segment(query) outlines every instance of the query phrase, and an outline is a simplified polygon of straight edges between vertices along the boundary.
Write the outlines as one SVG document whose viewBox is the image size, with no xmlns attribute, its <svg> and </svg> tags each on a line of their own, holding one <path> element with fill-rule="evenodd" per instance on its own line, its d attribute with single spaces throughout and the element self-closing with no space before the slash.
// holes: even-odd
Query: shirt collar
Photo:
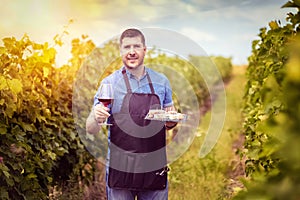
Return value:
<svg viewBox="0 0 300 200">
<path fill-rule="evenodd" d="M 131 73 L 127 70 L 125 66 L 123 66 L 121 72 L 124 68 L 125 69 L 127 76 L 131 78 L 136 79 L 136 77 Z M 145 78 L 147 73 L 148 73 L 148 69 L 145 65 L 145 70 L 143 76 L 139 79 L 141 80 Z"/>
</svg>

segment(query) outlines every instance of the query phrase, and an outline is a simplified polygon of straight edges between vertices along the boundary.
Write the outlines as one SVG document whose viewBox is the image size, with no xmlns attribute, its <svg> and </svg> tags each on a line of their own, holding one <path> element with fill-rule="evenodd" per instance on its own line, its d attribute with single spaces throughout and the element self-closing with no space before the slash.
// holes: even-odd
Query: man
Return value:
<svg viewBox="0 0 300 200">
<path fill-rule="evenodd" d="M 112 105 L 108 108 L 99 102 L 95 95 L 94 106 L 86 122 L 86 128 L 88 133 L 96 134 L 100 131 L 101 125 L 98 125 L 107 119 L 113 126 L 108 126 L 109 130 L 109 146 L 107 174 L 106 178 L 107 184 L 107 196 L 108 200 L 133 200 L 137 197 L 138 200 L 168 200 L 167 171 L 168 171 L 165 147 L 166 143 L 166 129 L 170 129 L 176 126 L 176 122 L 165 122 L 145 120 L 144 118 L 150 109 L 162 108 L 167 111 L 171 111 L 175 110 L 172 99 L 172 92 L 169 81 L 164 75 L 144 66 L 144 59 L 146 52 L 145 38 L 141 31 L 137 29 L 127 29 L 121 34 L 120 41 L 120 51 L 123 63 L 123 67 L 104 79 L 101 83 L 109 83 L 113 85 L 114 93 L 114 99 Z"/>
</svg>

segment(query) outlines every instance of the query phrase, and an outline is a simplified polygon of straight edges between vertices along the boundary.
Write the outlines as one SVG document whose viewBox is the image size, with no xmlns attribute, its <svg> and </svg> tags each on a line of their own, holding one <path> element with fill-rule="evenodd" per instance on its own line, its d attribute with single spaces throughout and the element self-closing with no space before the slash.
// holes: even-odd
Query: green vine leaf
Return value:
<svg viewBox="0 0 300 200">
<path fill-rule="evenodd" d="M 13 80 L 7 80 L 8 85 L 10 89 L 13 93 L 14 94 L 16 95 L 22 91 L 22 88 L 23 86 L 20 80 L 16 79 L 11 79 Z"/>
</svg>

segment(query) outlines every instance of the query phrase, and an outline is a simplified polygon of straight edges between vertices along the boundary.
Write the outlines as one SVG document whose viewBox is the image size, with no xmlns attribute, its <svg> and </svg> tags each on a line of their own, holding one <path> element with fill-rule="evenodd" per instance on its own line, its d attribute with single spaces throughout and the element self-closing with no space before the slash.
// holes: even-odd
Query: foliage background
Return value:
<svg viewBox="0 0 300 200">
<path fill-rule="evenodd" d="M 1 65 L 0 74 L 0 103 L 1 107 L 0 114 L 0 172 L 1 176 L 0 183 L 0 199 L 33 199 L 64 198 L 75 199 L 87 195 L 87 187 L 92 186 L 103 168 L 84 146 L 86 140 L 90 140 L 85 133 L 85 120 L 91 108 L 93 96 L 101 79 L 122 65 L 118 55 L 118 44 L 113 40 L 109 41 L 103 48 L 96 48 L 94 43 L 86 35 L 72 40 L 72 57 L 67 64 L 57 68 L 55 66 L 56 48 L 62 45 L 61 35 L 54 36 L 54 45 L 47 42 L 42 44 L 34 43 L 27 34 L 19 40 L 14 37 L 3 38 L 3 44 L 0 48 Z M 194 86 L 199 102 L 203 102 L 208 95 L 205 84 L 200 77 L 194 76 L 195 72 L 191 64 L 179 58 L 159 54 L 155 57 L 151 57 L 150 52 L 147 59 L 149 63 L 162 63 L 184 74 Z M 229 78 L 231 66 L 230 58 L 219 58 L 214 61 L 223 68 L 227 68 L 223 78 Z M 95 143 L 94 150 L 98 152 L 102 148 Z M 194 56 L 194 60 L 205 58 Z M 81 105 L 86 105 L 78 107 L 78 101 Z M 70 196 L 66 193 L 74 193 Z M 75 189 L 70 191 L 70 187 Z M 99 188 L 99 192 L 104 191 Z M 78 95 L 83 93 L 87 95 Z"/>
<path fill-rule="evenodd" d="M 261 28 L 259 35 L 260 39 L 253 41 L 252 50 L 252 54 L 249 58 L 249 66 L 247 70 L 247 75 L 248 81 L 245 89 L 244 104 L 243 109 L 245 117 L 244 128 L 246 139 L 244 146 L 244 152 L 247 157 L 246 164 L 246 170 L 249 180 L 245 182 L 246 190 L 239 194 L 235 199 L 299 199 L 300 195 L 299 190 L 299 171 L 300 167 L 299 160 L 299 119 L 300 115 L 299 108 L 299 82 L 300 78 L 299 57 L 299 44 L 300 2 L 296 0 L 287 2 L 283 7 L 291 7 L 296 8 L 297 13 L 288 13 L 287 18 L 287 23 L 282 26 L 280 21 L 271 21 L 268 28 Z"/>
<path fill-rule="evenodd" d="M 87 35 L 72 40 L 72 57 L 66 65 L 55 67 L 56 49 L 62 45 L 61 35 L 55 36 L 53 42 L 37 43 L 31 40 L 27 34 L 20 39 L 13 37 L 2 38 L 4 44 L 0 48 L 0 147 L 0 199 L 91 199 L 97 197 L 105 199 L 103 165 L 91 155 L 91 151 L 105 151 L 105 146 L 98 146 L 99 140 L 105 140 L 105 133 L 94 138 L 88 137 L 85 133 L 85 120 L 91 108 L 93 96 L 101 79 L 121 66 L 121 61 L 118 55 L 118 43 L 114 40 L 109 41 L 101 48 L 97 48 Z M 298 0 L 292 0 L 283 6 L 297 8 L 297 13 L 288 13 L 286 25 L 276 21 L 271 21 L 268 27 L 260 29 L 259 39 L 252 42 L 252 53 L 249 58 L 249 65 L 247 69 L 247 82 L 245 88 L 243 110 L 245 119 L 242 130 L 245 135 L 244 148 L 240 149 L 241 157 L 246 157 L 245 163 L 247 176 L 243 181 L 245 188 L 233 187 L 234 199 L 299 199 L 299 171 L 300 167 L 299 146 L 300 99 L 299 92 L 300 63 L 299 30 L 300 16 L 299 12 L 300 4 Z M 228 144 L 222 144 L 203 161 L 197 158 L 195 145 L 189 149 L 193 153 L 188 153 L 172 165 L 173 170 L 170 175 L 172 198 L 178 197 L 177 192 L 184 194 L 180 197 L 198 198 L 199 186 L 204 195 L 220 199 L 226 199 L 227 170 L 233 165 L 225 166 L 231 161 L 217 156 L 216 152 L 232 152 Z M 161 52 L 149 52 L 146 61 L 153 66 L 168 66 L 182 74 L 189 80 L 196 94 L 200 109 L 211 101 L 207 85 L 192 65 L 202 66 L 210 74 L 210 68 L 205 67 L 213 63 L 217 66 L 222 78 L 212 79 L 212 83 L 217 84 L 221 81 L 231 80 L 232 76 L 231 58 L 190 55 L 189 60 L 168 56 Z M 237 125 L 229 125 L 225 132 L 230 136 L 222 141 L 230 142 L 238 132 Z M 165 72 L 173 83 L 177 83 L 167 69 Z M 200 137 L 206 131 L 200 127 L 196 134 Z M 84 143 L 93 140 L 93 144 L 88 150 Z M 211 180 L 220 180 L 217 184 L 204 185 Z M 181 105 L 181 109 L 190 109 L 188 100 L 185 105 Z M 173 84 L 176 90 L 183 90 L 179 84 Z M 197 146 L 202 142 L 201 138 L 194 141 Z M 230 107 L 236 113 L 240 112 L 237 107 Z M 196 190 L 188 194 L 188 187 Z M 210 119 L 207 114 L 202 123 Z M 237 116 L 231 116 L 232 120 Z"/>
</svg>

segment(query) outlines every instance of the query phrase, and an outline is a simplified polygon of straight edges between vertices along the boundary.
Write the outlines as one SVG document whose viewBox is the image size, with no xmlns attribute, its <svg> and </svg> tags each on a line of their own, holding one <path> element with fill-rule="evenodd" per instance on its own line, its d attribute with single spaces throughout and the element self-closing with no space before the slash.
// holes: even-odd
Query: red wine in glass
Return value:
<svg viewBox="0 0 300 200">
<path fill-rule="evenodd" d="M 106 107 L 108 107 L 109 103 L 110 105 L 112 101 L 112 99 L 100 98 L 99 98 L 97 99 Z"/>
<path fill-rule="evenodd" d="M 97 96 L 98 100 L 106 107 L 108 107 L 108 105 L 112 103 L 113 97 L 113 89 L 111 84 L 106 84 L 104 83 L 100 85 L 99 92 Z M 105 122 L 100 125 L 112 125 L 107 123 L 107 119 L 106 122 Z"/>
</svg>

